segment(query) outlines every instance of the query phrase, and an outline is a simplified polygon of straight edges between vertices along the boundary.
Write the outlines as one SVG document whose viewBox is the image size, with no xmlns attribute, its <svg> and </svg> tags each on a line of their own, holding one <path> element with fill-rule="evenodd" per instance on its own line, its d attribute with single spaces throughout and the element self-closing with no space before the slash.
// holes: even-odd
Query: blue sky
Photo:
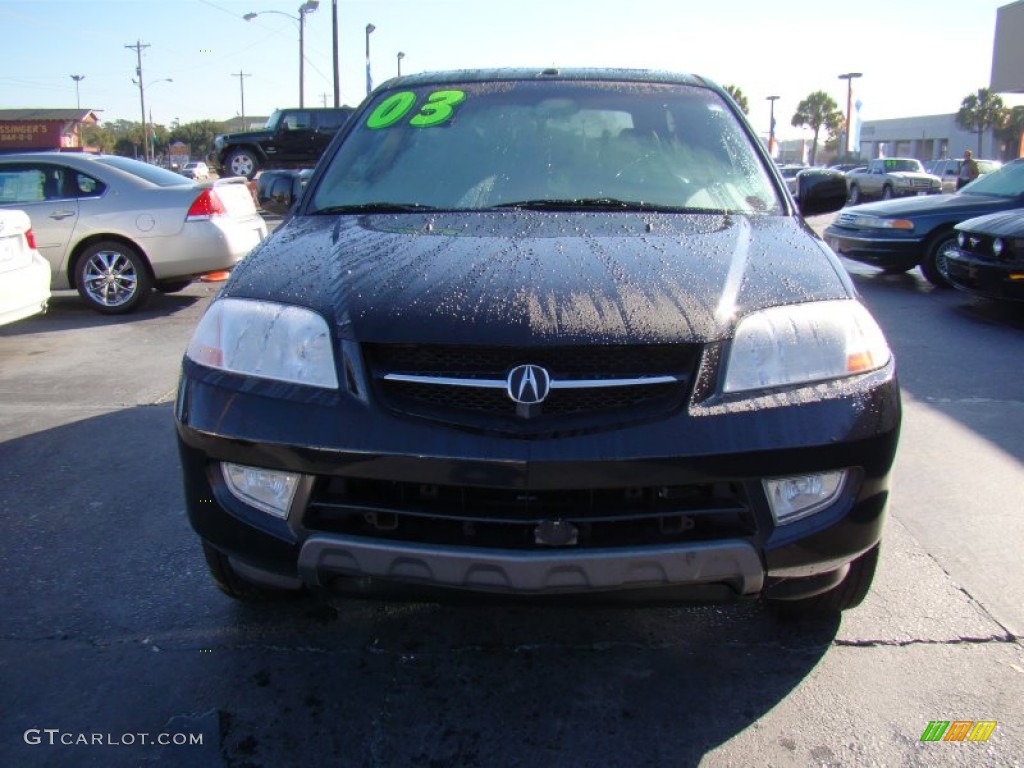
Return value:
<svg viewBox="0 0 1024 768">
<path fill-rule="evenodd" d="M 396 74 L 398 52 L 404 52 L 402 72 L 499 66 L 619 66 L 695 72 L 742 89 L 751 104 L 750 120 L 759 132 L 768 132 L 768 95 L 779 95 L 774 111 L 780 138 L 800 137 L 789 121 L 799 101 L 814 90 L 825 90 L 845 109 L 846 85 L 837 75 L 852 71 L 864 73 L 854 84 L 864 120 L 955 112 L 964 96 L 989 83 L 997 8 L 1010 0 L 860 0 L 856 2 L 719 0 L 514 0 L 338 0 L 341 102 L 355 105 L 365 94 L 365 27 L 372 22 L 371 63 L 376 83 Z M 139 90 L 134 84 L 137 40 L 146 45 L 142 61 L 147 108 L 157 123 L 230 118 L 240 113 L 243 81 L 246 115 L 265 115 L 277 107 L 298 105 L 298 23 L 293 19 L 302 0 L 0 0 L 0 24 L 5 40 L 0 50 L 0 107 L 75 107 L 75 74 L 85 76 L 79 85 L 82 106 L 97 109 L 102 120 L 140 120 Z M 332 0 L 321 0 L 319 9 L 305 18 L 305 105 L 333 104 Z M 1024 104 L 1024 96 L 1003 96 L 1008 105 Z M 245 22 L 246 12 L 277 11 Z"/>
</svg>

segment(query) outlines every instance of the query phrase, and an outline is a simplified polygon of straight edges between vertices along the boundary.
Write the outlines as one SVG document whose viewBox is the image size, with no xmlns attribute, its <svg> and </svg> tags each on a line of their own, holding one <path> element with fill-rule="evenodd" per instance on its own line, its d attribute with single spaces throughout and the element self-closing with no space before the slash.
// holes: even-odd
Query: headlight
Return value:
<svg viewBox="0 0 1024 768">
<path fill-rule="evenodd" d="M 770 308 L 747 315 L 739 321 L 728 355 L 723 390 L 730 393 L 819 382 L 856 375 L 881 368 L 889 362 L 891 353 L 880 328 L 865 308 L 855 300 L 836 300 Z"/>
<path fill-rule="evenodd" d="M 326 321 L 321 315 L 306 308 L 262 301 L 229 298 L 215 301 L 201 319 L 186 352 L 186 356 L 197 363 L 222 370 L 256 377 L 336 389 L 338 385 L 330 335 Z"/>
<path fill-rule="evenodd" d="M 914 226 L 913 222 L 909 220 L 899 219 L 893 219 L 863 214 L 854 216 L 849 219 L 844 219 L 844 222 L 850 226 L 861 228 L 913 230 Z"/>
<path fill-rule="evenodd" d="M 895 180 L 897 186 L 913 186 L 913 180 L 908 178 L 902 178 L 902 177 Z"/>
<path fill-rule="evenodd" d="M 957 241 L 960 248 L 965 248 L 967 240 L 967 236 L 964 232 L 960 232 L 957 236 Z"/>
</svg>

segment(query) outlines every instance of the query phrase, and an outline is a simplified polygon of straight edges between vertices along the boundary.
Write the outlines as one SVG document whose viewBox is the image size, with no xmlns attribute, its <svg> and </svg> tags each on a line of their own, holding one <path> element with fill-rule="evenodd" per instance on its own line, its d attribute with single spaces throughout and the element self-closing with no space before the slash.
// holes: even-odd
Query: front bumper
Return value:
<svg viewBox="0 0 1024 768">
<path fill-rule="evenodd" d="M 346 408 L 342 396 L 293 398 L 299 388 L 277 384 L 226 385 L 231 377 L 186 364 L 175 412 L 190 522 L 202 539 L 226 554 L 245 577 L 270 584 L 330 586 L 347 581 L 395 583 L 436 588 L 529 595 L 681 591 L 696 597 L 750 597 L 769 591 L 795 598 L 822 591 L 843 575 L 847 564 L 879 541 L 888 499 L 889 476 L 899 432 L 899 395 L 892 366 L 846 385 L 805 388 L 800 407 L 775 394 L 759 407 L 694 406 L 661 421 L 596 433 L 533 439 L 505 438 L 440 427 L 368 407 Z M 763 478 L 805 474 L 847 468 L 848 481 L 830 507 L 782 527 L 774 524 L 762 484 Z M 223 461 L 302 474 L 286 519 L 275 518 L 244 503 L 230 492 L 219 467 Z M 552 524 L 569 526 L 580 536 L 559 546 L 537 542 L 537 529 Z"/>
<path fill-rule="evenodd" d="M 978 258 L 959 250 L 958 253 L 946 255 L 947 276 L 954 287 L 976 296 L 1001 301 L 1024 302 L 1024 265 L 1019 262 L 997 262 Z"/>
<path fill-rule="evenodd" d="M 853 230 L 831 226 L 825 229 L 824 236 L 827 244 L 839 255 L 858 261 L 883 268 L 910 269 L 919 263 L 924 250 L 923 240 L 917 238 L 893 236 L 861 230 Z"/>
</svg>

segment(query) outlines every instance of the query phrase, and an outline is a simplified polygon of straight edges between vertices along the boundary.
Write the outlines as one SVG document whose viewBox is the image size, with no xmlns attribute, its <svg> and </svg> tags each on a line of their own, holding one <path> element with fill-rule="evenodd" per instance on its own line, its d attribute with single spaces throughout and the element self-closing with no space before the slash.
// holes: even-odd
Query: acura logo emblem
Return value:
<svg viewBox="0 0 1024 768">
<path fill-rule="evenodd" d="M 507 391 L 511 399 L 515 402 L 522 405 L 534 405 L 543 402 L 550 392 L 550 376 L 544 368 L 536 365 L 529 364 L 518 366 L 512 369 L 508 376 L 507 383 Z"/>
</svg>

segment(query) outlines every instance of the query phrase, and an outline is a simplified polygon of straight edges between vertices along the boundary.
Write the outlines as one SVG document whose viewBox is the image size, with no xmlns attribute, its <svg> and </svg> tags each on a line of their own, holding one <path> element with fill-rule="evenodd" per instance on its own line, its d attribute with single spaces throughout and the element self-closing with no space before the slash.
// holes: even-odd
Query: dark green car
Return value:
<svg viewBox="0 0 1024 768">
<path fill-rule="evenodd" d="M 845 208 L 825 231 L 826 242 L 840 255 L 891 272 L 905 272 L 918 265 L 928 281 L 943 288 L 950 285 L 946 275 L 946 257 L 957 245 L 956 225 L 971 218 L 1024 206 L 1024 159 L 1017 159 L 974 181 L 955 193 L 890 200 Z"/>
</svg>

